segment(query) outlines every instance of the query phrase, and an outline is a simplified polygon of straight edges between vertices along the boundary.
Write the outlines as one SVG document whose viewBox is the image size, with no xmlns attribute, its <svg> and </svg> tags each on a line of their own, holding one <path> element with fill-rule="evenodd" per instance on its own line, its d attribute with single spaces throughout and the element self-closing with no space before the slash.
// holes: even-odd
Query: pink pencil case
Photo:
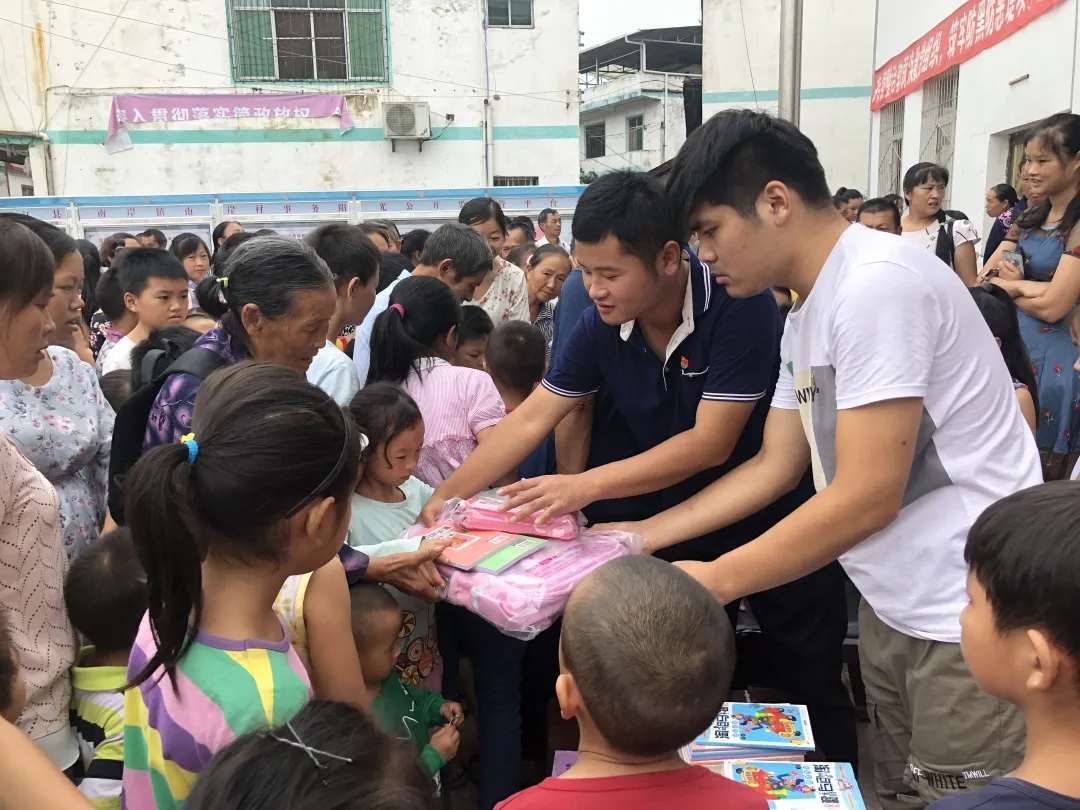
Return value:
<svg viewBox="0 0 1080 810">
<path fill-rule="evenodd" d="M 508 532 L 542 538 L 567 541 L 576 538 L 584 522 L 580 513 L 559 516 L 544 524 L 537 525 L 536 516 L 532 515 L 517 522 L 511 522 L 514 511 L 501 511 L 501 507 L 510 499 L 504 497 L 492 496 L 479 496 L 468 500 L 452 500 L 447 503 L 443 514 L 451 520 L 466 529 Z"/>
</svg>

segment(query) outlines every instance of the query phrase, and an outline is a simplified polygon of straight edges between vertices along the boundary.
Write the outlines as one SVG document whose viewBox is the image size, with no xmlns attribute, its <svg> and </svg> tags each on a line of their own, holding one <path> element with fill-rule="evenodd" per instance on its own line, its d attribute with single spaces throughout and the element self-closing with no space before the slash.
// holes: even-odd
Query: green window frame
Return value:
<svg viewBox="0 0 1080 810">
<path fill-rule="evenodd" d="M 228 20 L 234 80 L 246 82 L 332 83 L 385 83 L 389 81 L 388 64 L 387 18 L 384 0 L 228 0 Z"/>
</svg>

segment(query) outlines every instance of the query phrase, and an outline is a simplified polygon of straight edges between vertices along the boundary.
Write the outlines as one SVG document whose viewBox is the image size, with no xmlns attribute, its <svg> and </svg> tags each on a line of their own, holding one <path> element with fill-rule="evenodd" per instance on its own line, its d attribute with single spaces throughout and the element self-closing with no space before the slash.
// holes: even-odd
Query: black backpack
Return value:
<svg viewBox="0 0 1080 810">
<path fill-rule="evenodd" d="M 961 211 L 955 210 L 942 210 L 938 221 L 940 230 L 935 248 L 935 253 L 939 259 L 945 263 L 949 268 L 954 269 L 955 244 L 954 239 L 954 225 L 957 220 L 965 220 L 969 218 Z"/>
<path fill-rule="evenodd" d="M 166 380 L 173 374 L 186 373 L 202 379 L 226 364 L 225 360 L 213 351 L 203 348 L 191 348 L 184 352 L 162 372 L 137 389 L 116 415 L 112 443 L 109 470 L 108 504 L 111 515 L 118 525 L 126 525 L 124 502 L 123 482 L 126 475 L 142 455 L 148 419 L 158 395 Z M 151 369 L 161 362 L 165 354 L 162 350 L 155 349 L 148 353 L 147 358 L 156 352 L 146 368 Z M 144 372 L 144 368 L 133 369 L 133 380 L 138 378 Z"/>
</svg>

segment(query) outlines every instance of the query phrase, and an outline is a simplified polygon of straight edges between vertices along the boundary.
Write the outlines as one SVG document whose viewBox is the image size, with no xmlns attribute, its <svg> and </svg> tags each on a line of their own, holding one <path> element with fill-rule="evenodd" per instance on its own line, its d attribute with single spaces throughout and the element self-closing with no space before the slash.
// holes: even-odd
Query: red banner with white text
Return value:
<svg viewBox="0 0 1080 810">
<path fill-rule="evenodd" d="M 969 0 L 932 30 L 875 72 L 870 107 L 875 111 L 915 90 L 928 79 L 955 65 L 960 64 L 986 49 L 1004 40 L 1050 9 L 1060 4 L 1065 0 Z"/>
</svg>

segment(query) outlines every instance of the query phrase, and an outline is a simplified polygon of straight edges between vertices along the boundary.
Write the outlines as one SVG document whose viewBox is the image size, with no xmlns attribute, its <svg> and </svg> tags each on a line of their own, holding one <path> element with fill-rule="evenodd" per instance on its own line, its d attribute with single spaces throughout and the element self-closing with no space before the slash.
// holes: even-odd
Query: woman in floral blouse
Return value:
<svg viewBox="0 0 1080 810">
<path fill-rule="evenodd" d="M 490 198 L 480 197 L 467 202 L 459 213 L 458 221 L 473 228 L 487 239 L 493 255 L 492 269 L 476 289 L 471 303 L 480 307 L 489 315 L 496 326 L 510 320 L 529 320 L 529 301 L 528 288 L 523 271 L 501 257 L 501 252 L 506 235 L 506 219 L 498 203 Z"/>
</svg>

